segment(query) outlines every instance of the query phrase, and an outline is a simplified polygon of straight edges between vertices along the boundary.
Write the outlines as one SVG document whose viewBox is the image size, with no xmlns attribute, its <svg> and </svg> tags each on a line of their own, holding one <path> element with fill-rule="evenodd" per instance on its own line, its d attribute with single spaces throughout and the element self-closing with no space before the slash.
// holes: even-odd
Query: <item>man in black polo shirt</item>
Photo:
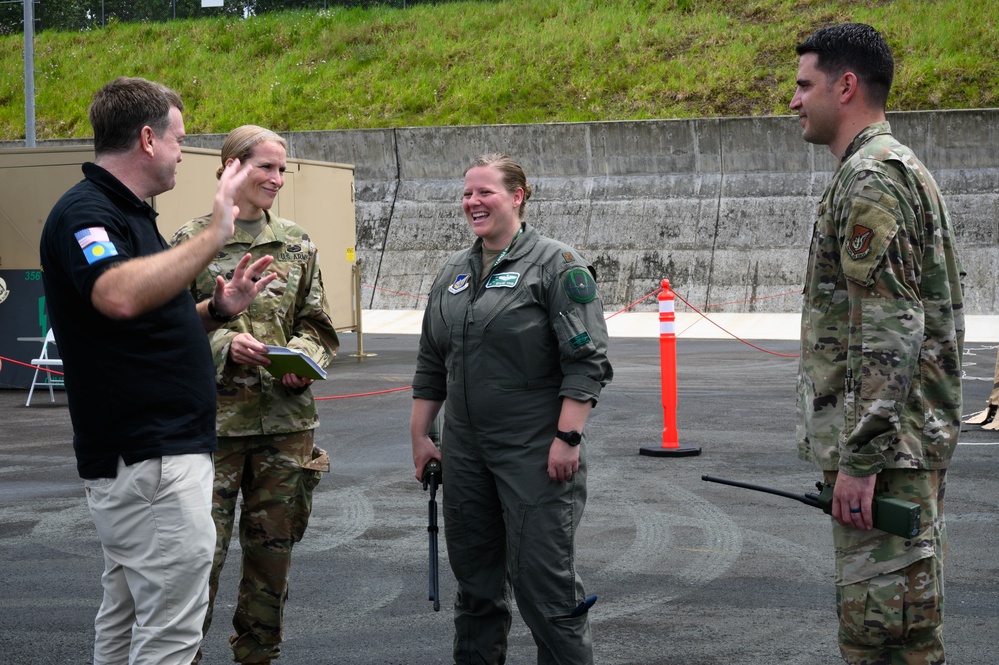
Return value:
<svg viewBox="0 0 999 665">
<path fill-rule="evenodd" d="M 187 288 L 234 232 L 233 196 L 249 170 L 236 163 L 222 175 L 215 197 L 212 222 L 201 235 L 172 249 L 157 231 L 154 211 L 143 200 L 174 188 L 184 133 L 181 99 L 166 87 L 140 78 L 117 78 L 95 94 L 90 110 L 96 160 L 83 166 L 84 180 L 68 191 L 53 208 L 43 229 L 40 252 L 47 306 L 63 362 L 78 468 L 105 556 L 104 597 L 95 622 L 94 665 L 188 665 L 197 651 L 208 598 L 208 580 L 216 538 L 211 512 L 213 474 L 211 452 L 216 448 L 214 367 L 205 333 L 244 309 L 274 276 L 262 276 L 273 257 L 251 262 L 248 254 L 227 283 L 220 277 L 212 298 L 196 305 Z"/>
</svg>

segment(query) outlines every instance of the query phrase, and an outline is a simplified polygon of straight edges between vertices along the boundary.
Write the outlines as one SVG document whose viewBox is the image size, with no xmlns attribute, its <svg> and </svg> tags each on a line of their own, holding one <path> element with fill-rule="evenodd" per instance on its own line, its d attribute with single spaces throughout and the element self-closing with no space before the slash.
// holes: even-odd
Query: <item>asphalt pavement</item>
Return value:
<svg viewBox="0 0 999 665">
<path fill-rule="evenodd" d="M 681 446 L 701 447 L 697 457 L 640 456 L 640 447 L 662 445 L 663 414 L 658 339 L 614 338 L 610 349 L 616 376 L 588 423 L 589 498 L 579 535 L 577 561 L 587 592 L 600 596 L 591 613 L 597 662 L 603 665 L 648 664 L 709 665 L 731 664 L 832 665 L 840 662 L 836 645 L 832 550 L 829 519 L 819 511 L 789 499 L 703 482 L 703 473 L 800 492 L 811 491 L 819 474 L 796 457 L 793 439 L 796 341 L 755 341 L 680 340 L 677 346 L 678 426 Z M 449 606 L 455 590 L 442 537 L 440 551 L 442 610 L 435 613 L 428 598 L 427 494 L 413 476 L 407 429 L 417 336 L 364 334 L 365 358 L 356 357 L 357 336 L 347 334 L 327 381 L 316 386 L 321 422 L 317 442 L 331 453 L 333 468 L 317 487 L 311 526 L 295 551 L 281 664 L 450 664 L 452 629 Z M 26 390 L 0 390 L 0 637 L 6 662 L 22 665 L 91 663 L 94 615 L 101 599 L 102 556 L 75 467 L 65 393 L 57 393 L 54 406 L 42 392 L 25 408 Z M 948 475 L 947 517 L 949 536 L 945 638 L 953 665 L 992 663 L 999 606 L 996 558 L 999 458 L 999 433 L 975 429 L 964 433 Z M 238 573 L 239 545 L 234 541 L 205 647 L 205 665 L 232 662 L 227 644 Z M 996 345 L 969 344 L 964 385 L 966 413 L 983 409 L 992 381 Z M 511 631 L 508 664 L 536 662 L 530 633 L 517 615 Z"/>
</svg>

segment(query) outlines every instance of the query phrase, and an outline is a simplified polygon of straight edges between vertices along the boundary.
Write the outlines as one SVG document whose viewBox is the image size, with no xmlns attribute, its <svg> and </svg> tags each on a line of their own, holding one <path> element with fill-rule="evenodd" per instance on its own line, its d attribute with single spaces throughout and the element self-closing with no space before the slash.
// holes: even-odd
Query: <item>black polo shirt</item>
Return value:
<svg viewBox="0 0 999 665">
<path fill-rule="evenodd" d="M 93 307 L 90 294 L 98 277 L 116 263 L 166 250 L 168 246 L 155 225 L 156 212 L 107 171 L 92 163 L 83 164 L 84 179 L 64 194 L 51 211 L 41 234 L 40 253 L 46 305 L 63 363 L 79 473 L 84 478 L 115 477 L 119 455 L 128 464 L 166 455 L 212 452 L 216 447 L 216 398 L 213 363 L 206 333 L 187 288 L 159 308 L 129 320 L 113 320 Z"/>
</svg>

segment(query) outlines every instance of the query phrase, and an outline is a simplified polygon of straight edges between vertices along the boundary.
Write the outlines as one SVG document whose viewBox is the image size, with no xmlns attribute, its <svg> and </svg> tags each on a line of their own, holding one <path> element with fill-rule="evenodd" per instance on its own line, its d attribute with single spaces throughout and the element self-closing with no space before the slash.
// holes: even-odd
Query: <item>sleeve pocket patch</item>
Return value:
<svg viewBox="0 0 999 665">
<path fill-rule="evenodd" d="M 897 209 L 897 202 L 887 194 L 883 194 L 876 203 L 870 196 L 857 195 L 853 200 L 849 218 L 845 230 L 846 235 L 843 242 L 843 272 L 846 277 L 861 284 L 869 286 L 875 282 L 875 276 L 889 243 L 894 237 L 898 228 L 898 222 L 892 210 Z"/>
</svg>

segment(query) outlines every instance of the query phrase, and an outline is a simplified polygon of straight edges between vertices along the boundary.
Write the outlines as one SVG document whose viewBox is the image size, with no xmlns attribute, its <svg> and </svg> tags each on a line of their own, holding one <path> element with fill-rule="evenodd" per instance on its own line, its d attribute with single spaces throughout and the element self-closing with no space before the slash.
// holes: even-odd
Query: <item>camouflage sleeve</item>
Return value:
<svg viewBox="0 0 999 665">
<path fill-rule="evenodd" d="M 220 386 L 225 384 L 231 378 L 235 365 L 228 361 L 229 346 L 238 331 L 223 327 L 208 334 L 210 346 L 216 371 L 216 384 Z M 189 289 L 196 303 L 203 301 L 211 297 L 214 291 L 215 277 L 206 269 L 201 272 L 190 285 Z M 170 240 L 170 246 L 175 247 L 192 238 L 200 232 L 209 218 L 203 217 L 188 222 L 178 229 Z"/>
<path fill-rule="evenodd" d="M 900 431 L 900 416 L 917 368 L 924 331 L 924 313 L 914 269 L 920 254 L 919 232 L 905 186 L 883 173 L 863 172 L 856 180 L 838 218 L 847 222 L 840 229 L 842 271 L 847 280 L 850 321 L 844 408 L 847 418 L 840 443 L 840 471 L 856 477 L 880 473 L 885 463 L 884 453 Z"/>
<path fill-rule="evenodd" d="M 192 238 L 202 231 L 210 217 L 203 217 L 194 219 L 180 227 L 174 234 L 169 243 L 171 247 L 175 247 Z M 214 277 L 209 275 L 206 279 L 206 272 L 204 271 L 190 284 L 190 291 L 196 303 L 203 301 L 212 295 L 214 291 Z M 205 284 L 211 284 L 211 289 L 205 292 Z"/>
<path fill-rule="evenodd" d="M 239 331 L 223 327 L 209 333 L 209 339 L 214 365 L 216 369 L 215 379 L 217 386 L 223 386 L 229 383 L 240 366 L 229 358 L 229 350 L 232 341 Z"/>
<path fill-rule="evenodd" d="M 192 222 L 188 222 L 177 230 L 172 237 L 169 244 L 173 247 L 177 246 L 194 236 L 194 233 L 192 227 Z"/>
<path fill-rule="evenodd" d="M 602 303 L 593 274 L 588 266 L 579 262 L 567 263 L 557 274 L 548 289 L 548 310 L 549 320 L 557 340 L 563 379 L 559 394 L 581 402 L 597 402 L 603 387 L 610 382 L 613 372 L 607 356 L 608 336 Z"/>
<path fill-rule="evenodd" d="M 296 301 L 296 311 L 293 330 L 287 346 L 303 352 L 317 362 L 321 367 L 326 368 L 337 354 L 339 347 L 339 340 L 329 313 L 329 308 L 324 288 L 316 251 L 314 247 L 309 258 L 308 277 L 303 283 Z"/>
</svg>

